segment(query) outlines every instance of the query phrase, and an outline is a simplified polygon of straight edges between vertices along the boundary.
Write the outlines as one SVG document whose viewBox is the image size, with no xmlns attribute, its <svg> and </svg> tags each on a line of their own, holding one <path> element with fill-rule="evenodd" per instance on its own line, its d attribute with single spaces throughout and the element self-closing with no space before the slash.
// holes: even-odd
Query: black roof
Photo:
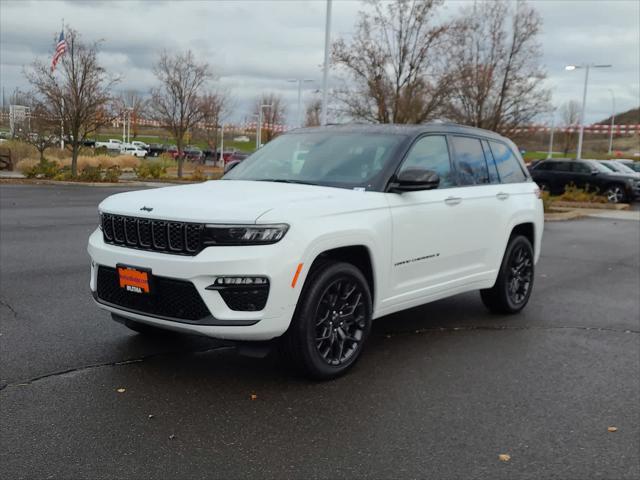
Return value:
<svg viewBox="0 0 640 480">
<path fill-rule="evenodd" d="M 415 136 L 429 132 L 441 132 L 474 134 L 497 139 L 506 140 L 506 138 L 494 132 L 487 130 L 453 123 L 433 122 L 435 123 L 415 124 L 377 124 L 359 123 L 329 124 L 324 126 L 300 128 L 289 131 L 286 134 L 307 133 L 334 132 L 339 133 L 355 133 L 359 132 L 366 133 L 391 134 L 410 136 Z"/>
</svg>

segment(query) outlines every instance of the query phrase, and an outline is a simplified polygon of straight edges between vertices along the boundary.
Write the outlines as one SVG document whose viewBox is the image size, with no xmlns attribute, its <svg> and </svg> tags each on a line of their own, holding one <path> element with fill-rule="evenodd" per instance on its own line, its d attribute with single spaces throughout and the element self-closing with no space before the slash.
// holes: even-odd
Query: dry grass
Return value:
<svg viewBox="0 0 640 480">
<path fill-rule="evenodd" d="M 87 167 L 99 167 L 105 169 L 110 167 L 117 166 L 124 170 L 131 170 L 140 165 L 140 159 L 132 156 L 124 155 L 114 156 L 102 155 L 96 156 L 78 156 L 78 171 L 81 171 Z M 16 165 L 16 169 L 22 172 L 38 164 L 39 160 L 36 157 L 22 158 Z M 61 167 L 71 167 L 71 158 L 67 157 L 63 159 L 57 159 L 48 157 L 48 161 L 55 161 Z"/>
</svg>

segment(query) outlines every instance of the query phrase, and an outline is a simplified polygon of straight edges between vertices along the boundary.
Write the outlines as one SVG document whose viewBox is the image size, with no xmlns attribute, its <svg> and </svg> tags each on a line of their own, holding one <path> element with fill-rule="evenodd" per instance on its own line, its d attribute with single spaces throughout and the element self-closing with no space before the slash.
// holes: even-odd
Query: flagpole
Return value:
<svg viewBox="0 0 640 480">
<path fill-rule="evenodd" d="M 64 95 L 61 100 L 61 139 L 60 143 L 62 151 L 65 147 L 64 142 Z M 62 18 L 61 25 L 61 32 L 65 33 L 64 32 L 64 18 Z"/>
</svg>

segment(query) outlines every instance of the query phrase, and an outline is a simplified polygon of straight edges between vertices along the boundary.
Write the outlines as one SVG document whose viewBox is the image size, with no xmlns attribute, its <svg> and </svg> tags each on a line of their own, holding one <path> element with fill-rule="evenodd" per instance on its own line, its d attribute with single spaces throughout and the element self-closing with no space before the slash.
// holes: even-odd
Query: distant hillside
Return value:
<svg viewBox="0 0 640 480">
<path fill-rule="evenodd" d="M 619 125 L 630 124 L 640 124 L 640 107 L 626 111 L 622 113 L 616 114 L 615 119 L 615 124 L 621 124 Z M 610 124 L 611 120 L 611 117 L 598 122 L 595 123 L 599 124 Z"/>
</svg>

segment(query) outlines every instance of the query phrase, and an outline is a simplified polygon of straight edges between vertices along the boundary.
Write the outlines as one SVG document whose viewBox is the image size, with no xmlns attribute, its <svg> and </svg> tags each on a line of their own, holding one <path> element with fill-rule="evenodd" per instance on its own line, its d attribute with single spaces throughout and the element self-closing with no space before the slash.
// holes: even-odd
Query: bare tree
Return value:
<svg viewBox="0 0 640 480">
<path fill-rule="evenodd" d="M 152 117 L 160 122 L 175 137 L 178 151 L 178 177 L 182 177 L 184 159 L 182 153 L 186 133 L 194 128 L 203 119 L 205 114 L 201 98 L 208 82 L 214 77 L 209 66 L 206 62 L 199 63 L 190 50 L 183 53 L 171 54 L 165 51 L 161 55 L 159 60 L 154 67 L 154 73 L 161 85 L 151 90 L 151 100 L 149 110 Z"/>
<path fill-rule="evenodd" d="M 382 123 L 422 123 L 438 115 L 440 109 L 446 100 L 448 83 L 444 67 L 442 50 L 449 25 L 436 23 L 435 16 L 443 0 L 396 0 L 386 3 L 376 0 L 372 2 L 374 13 L 361 12 L 354 36 L 350 41 L 339 39 L 333 44 L 332 59 L 338 70 L 346 72 L 348 79 L 345 88 L 339 89 L 337 94 L 347 114 L 356 119 Z"/>
<path fill-rule="evenodd" d="M 284 124 L 286 117 L 286 107 L 282 96 L 274 93 L 264 93 L 255 101 L 254 114 L 258 115 L 262 105 L 270 105 L 262 109 L 262 119 L 263 139 L 267 142 L 274 138 L 277 134 L 274 128 L 275 126 Z"/>
<path fill-rule="evenodd" d="M 201 96 L 201 106 L 203 110 L 202 135 L 210 149 L 212 149 L 217 153 L 219 134 L 222 124 L 223 119 L 228 115 L 231 104 L 231 97 L 228 91 L 221 89 L 217 90 L 212 90 Z"/>
<path fill-rule="evenodd" d="M 305 126 L 309 127 L 312 126 L 319 126 L 321 123 L 320 115 L 321 117 L 322 104 L 321 99 L 315 98 L 307 102 L 306 111 Z"/>
<path fill-rule="evenodd" d="M 34 97 L 31 96 L 22 101 L 30 110 L 28 122 L 16 134 L 19 139 L 35 147 L 39 154 L 40 162 L 44 162 L 45 159 L 44 154 L 46 150 L 57 145 L 59 141 L 60 128 L 60 124 L 59 120 L 51 117 L 46 107 Z"/>
<path fill-rule="evenodd" d="M 128 115 L 130 116 L 131 134 L 134 139 L 139 135 L 139 128 L 138 119 L 145 116 L 148 105 L 148 99 L 145 99 L 138 91 L 132 90 L 128 90 L 121 93 L 115 102 L 115 107 L 124 120 Z"/>
<path fill-rule="evenodd" d="M 117 81 L 108 77 L 105 70 L 98 62 L 99 43 L 86 44 L 82 42 L 79 33 L 68 27 L 66 33 L 67 50 L 61 58 L 57 70 L 52 72 L 49 64 L 36 60 L 25 74 L 34 89 L 40 104 L 48 116 L 62 121 L 66 140 L 72 154 L 71 168 L 73 177 L 77 175 L 77 158 L 83 141 L 101 125 L 109 122 L 111 118 L 108 114 L 111 98 L 111 88 Z"/>
<path fill-rule="evenodd" d="M 564 126 L 568 129 L 563 132 L 562 138 L 563 152 L 565 156 L 569 153 L 569 151 L 575 148 L 576 146 L 578 134 L 578 126 L 581 110 L 581 103 L 575 100 L 571 100 L 562 105 L 560 112 Z M 573 127 L 573 132 L 568 131 L 569 127 Z"/>
<path fill-rule="evenodd" d="M 463 9 L 455 27 L 450 30 L 450 43 L 447 60 L 452 73 L 451 82 L 452 94 L 447 116 L 456 122 L 501 132 L 505 132 L 519 125 L 529 123 L 536 115 L 549 110 L 550 92 L 542 86 L 545 75 L 540 65 L 541 51 L 538 36 L 542 22 L 540 15 L 523 0 L 513 3 L 503 0 L 477 3 Z"/>
</svg>

